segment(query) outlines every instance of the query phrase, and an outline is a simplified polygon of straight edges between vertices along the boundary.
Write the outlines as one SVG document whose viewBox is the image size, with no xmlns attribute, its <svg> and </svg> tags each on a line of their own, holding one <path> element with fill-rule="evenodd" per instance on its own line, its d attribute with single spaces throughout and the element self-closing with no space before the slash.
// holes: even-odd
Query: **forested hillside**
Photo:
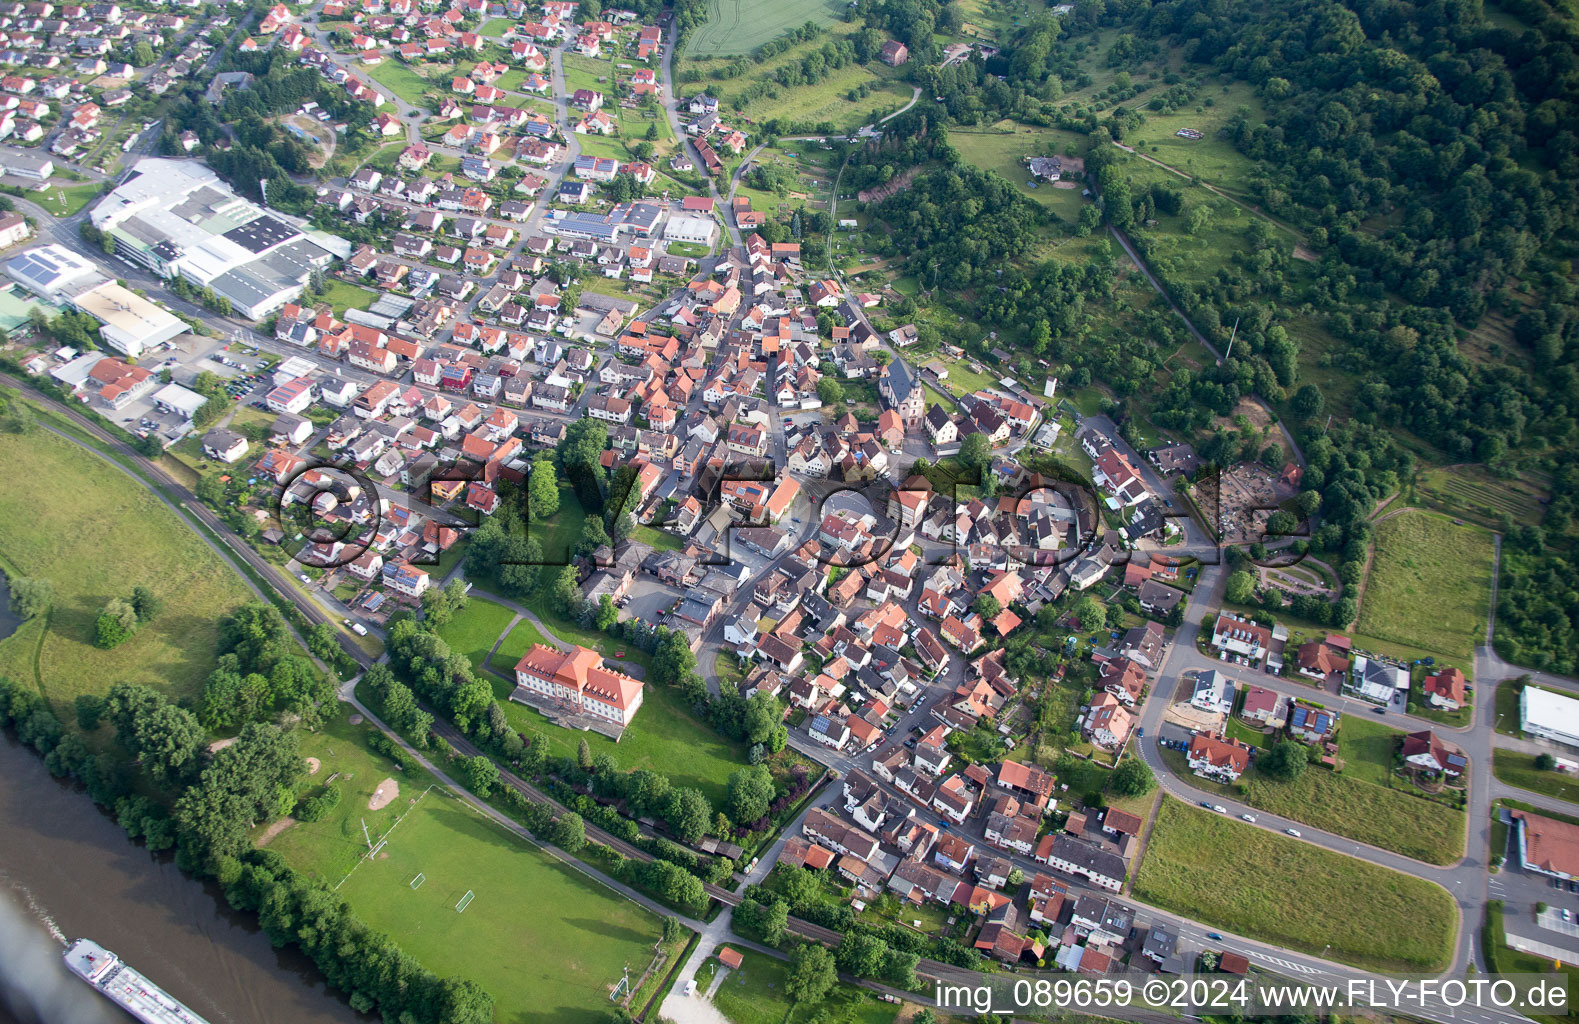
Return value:
<svg viewBox="0 0 1579 1024">
<path fill-rule="evenodd" d="M 1539 474 L 1550 494 L 1539 527 L 1503 523 L 1509 545 L 1548 582 L 1537 595 L 1505 586 L 1501 630 L 1532 664 L 1573 656 L 1579 597 L 1546 560 L 1570 544 L 1579 485 L 1579 300 L 1573 277 L 1579 159 L 1579 37 L 1572 22 L 1538 0 L 1487 8 L 1471 2 L 1195 0 L 1156 3 L 1083 0 L 1062 20 L 1049 15 L 1020 29 L 999 55 L 916 72 L 938 106 L 914 110 L 901 130 L 944 136 L 929 125 L 987 125 L 1002 118 L 1084 134 L 1085 171 L 1109 224 L 1127 234 L 1192 322 L 1222 350 L 1236 334 L 1230 361 L 1174 373 L 1147 412 L 1159 426 L 1192 433 L 1210 454 L 1231 449 L 1231 436 L 1198 436 L 1248 392 L 1263 396 L 1302 429 L 1309 485 L 1322 493 L 1323 548 L 1352 550 L 1370 536 L 1366 518 L 1378 498 L 1409 485 L 1422 464 L 1483 463 L 1493 475 Z M 1102 321 L 1105 272 L 1003 252 L 984 228 L 942 211 L 935 234 L 916 226 L 935 193 L 985 209 L 1005 207 L 998 185 L 943 169 L 957 154 L 940 138 L 926 148 L 934 171 L 876 210 L 919 244 L 910 272 L 922 279 L 935 265 L 962 287 L 996 278 L 1000 286 L 974 294 L 974 314 L 1038 357 L 1060 361 L 1067 375 L 1088 371 L 1123 396 L 1146 386 L 1158 357 L 1119 358 L 1088 342 Z M 1211 228 L 1190 182 L 1157 174 L 1120 148 L 1151 117 L 1205 104 L 1232 85 L 1256 100 L 1237 109 L 1220 135 L 1246 162 L 1241 201 L 1267 214 L 1234 231 L 1221 259 L 1206 265 L 1176 258 L 1178 236 Z M 879 25 L 897 21 L 896 9 L 938 10 L 892 0 L 865 15 Z M 1096 97 L 1088 89 L 1095 69 L 1112 77 Z M 1143 62 L 1166 71 L 1142 78 Z"/>
</svg>

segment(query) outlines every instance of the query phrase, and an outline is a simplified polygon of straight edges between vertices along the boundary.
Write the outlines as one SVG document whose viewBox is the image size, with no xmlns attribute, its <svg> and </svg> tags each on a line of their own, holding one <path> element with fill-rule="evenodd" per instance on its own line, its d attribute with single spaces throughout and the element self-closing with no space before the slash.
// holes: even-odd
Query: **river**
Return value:
<svg viewBox="0 0 1579 1024">
<path fill-rule="evenodd" d="M 6 1020 L 6 991 L 21 983 L 44 1009 L 30 1012 L 13 1008 L 18 1020 L 66 1024 L 124 1024 L 128 1019 L 65 970 L 60 954 L 67 938 L 90 937 L 106 946 L 214 1024 L 369 1024 L 325 985 L 310 962 L 293 950 L 275 950 L 257 927 L 255 916 L 233 913 L 216 890 L 179 872 L 168 857 L 155 856 L 136 844 L 84 794 L 51 778 L 37 755 L 8 737 L 0 738 L 0 1008 L 0 1021 Z"/>
</svg>

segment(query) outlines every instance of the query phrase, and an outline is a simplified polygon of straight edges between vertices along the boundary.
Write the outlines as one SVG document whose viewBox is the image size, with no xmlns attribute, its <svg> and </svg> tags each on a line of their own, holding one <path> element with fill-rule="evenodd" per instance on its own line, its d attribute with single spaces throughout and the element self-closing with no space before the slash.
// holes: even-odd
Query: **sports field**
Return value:
<svg viewBox="0 0 1579 1024">
<path fill-rule="evenodd" d="M 117 467 L 38 426 L 29 435 L 0 434 L 0 465 L 7 468 L 6 486 L 0 491 L 0 565 L 8 571 L 50 580 L 55 595 L 46 628 L 34 621 L 0 644 L 0 663 L 20 682 L 38 687 L 64 721 L 75 721 L 68 705 L 79 693 L 103 693 L 117 680 L 149 685 L 175 698 L 196 697 L 215 663 L 218 618 L 252 596 L 234 571 L 164 504 Z M 127 597 L 135 585 L 148 585 L 163 603 L 162 611 L 128 640 L 110 651 L 93 645 L 95 619 L 110 597 Z"/>
<path fill-rule="evenodd" d="M 474 980 L 495 998 L 497 1020 L 514 1024 L 600 1024 L 611 1006 L 607 997 L 628 964 L 633 985 L 650 960 L 661 931 L 657 917 L 519 839 L 459 801 L 434 789 L 402 820 L 374 859 L 362 861 L 337 891 L 370 926 L 385 931 L 406 951 L 435 972 Z M 471 893 L 461 912 L 455 908 Z"/>
<path fill-rule="evenodd" d="M 402 773 L 388 757 L 372 750 L 367 742 L 379 732 L 368 723 L 350 724 L 351 708 L 337 704 L 337 713 L 318 732 L 301 732 L 300 754 L 318 768 L 302 778 L 296 796 L 300 799 L 320 796 L 329 785 L 341 792 L 338 805 L 317 822 L 295 822 L 282 830 L 278 823 L 258 829 L 255 839 L 283 857 L 290 866 L 332 886 L 345 877 L 367 852 L 369 839 L 376 844 L 434 781 L 426 772 Z M 370 801 L 389 778 L 396 782 L 394 798 L 377 810 L 370 809 Z"/>
<path fill-rule="evenodd" d="M 1365 588 L 1356 630 L 1360 634 L 1458 657 L 1467 657 L 1484 633 L 1490 597 L 1492 543 L 1488 534 L 1480 528 L 1456 525 L 1446 516 L 1411 509 L 1376 525 L 1375 556 Z"/>
<path fill-rule="evenodd" d="M 708 0 L 708 21 L 688 34 L 684 51 L 687 57 L 705 57 L 747 54 L 766 42 L 802 25 L 809 20 L 825 25 L 834 23 L 845 7 L 836 0 Z"/>
<path fill-rule="evenodd" d="M 1438 972 L 1450 963 L 1458 913 L 1450 895 L 1438 885 L 1204 810 L 1165 796 L 1133 887 L 1136 898 L 1244 936 L 1358 966 L 1387 971 Z M 1290 893 L 1318 893 L 1321 899 L 1290 899 Z"/>
</svg>

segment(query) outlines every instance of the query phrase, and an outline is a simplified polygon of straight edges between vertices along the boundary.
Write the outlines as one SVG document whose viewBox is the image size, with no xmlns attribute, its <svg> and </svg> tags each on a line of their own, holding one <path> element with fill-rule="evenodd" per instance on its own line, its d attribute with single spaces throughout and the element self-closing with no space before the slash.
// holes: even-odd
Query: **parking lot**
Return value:
<svg viewBox="0 0 1579 1024">
<path fill-rule="evenodd" d="M 625 598 L 624 612 L 632 618 L 651 623 L 661 623 L 661 616 L 683 595 L 679 589 L 662 583 L 649 574 L 641 573 L 633 582 Z"/>
<path fill-rule="evenodd" d="M 140 364 L 161 373 L 168 371 L 174 383 L 190 388 L 198 375 L 207 371 L 227 380 L 227 392 L 232 399 L 244 402 L 259 400 L 272 384 L 267 374 L 259 371 L 263 359 L 248 352 L 230 353 L 226 339 L 199 336 L 188 333 L 176 337 L 167 346 L 144 353 Z M 156 409 L 150 392 L 109 415 L 138 436 L 158 435 L 167 446 L 180 440 L 190 432 L 191 426 L 182 414 Z"/>
<path fill-rule="evenodd" d="M 1489 877 L 1489 896 L 1504 901 L 1504 926 L 1510 935 L 1517 935 L 1569 950 L 1574 959 L 1579 959 L 1579 882 L 1567 882 L 1534 872 L 1525 871 L 1519 866 L 1517 852 L 1511 846 L 1501 871 Z M 1545 903 L 1547 910 L 1538 912 L 1537 905 Z M 1563 920 L 1563 911 L 1568 911 L 1569 919 Z"/>
</svg>

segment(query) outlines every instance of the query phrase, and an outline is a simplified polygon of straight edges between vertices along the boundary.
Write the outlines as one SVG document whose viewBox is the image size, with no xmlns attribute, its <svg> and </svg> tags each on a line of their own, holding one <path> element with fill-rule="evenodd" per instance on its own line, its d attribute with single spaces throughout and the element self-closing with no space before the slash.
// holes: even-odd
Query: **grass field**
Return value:
<svg viewBox="0 0 1579 1024">
<path fill-rule="evenodd" d="M 326 281 L 327 289 L 321 300 L 331 303 L 335 317 L 343 317 L 347 309 L 356 309 L 367 310 L 379 297 L 374 291 L 339 280 L 331 279 Z"/>
<path fill-rule="evenodd" d="M 1340 730 L 1340 751 L 1347 764 L 1342 775 L 1311 766 L 1293 783 L 1269 779 L 1253 767 L 1240 779 L 1249 789 L 1243 797 L 1236 788 L 1211 782 L 1190 773 L 1182 753 L 1164 751 L 1165 762 L 1188 784 L 1210 794 L 1242 799 L 1254 808 L 1434 864 L 1451 864 L 1463 856 L 1466 842 L 1466 817 L 1461 811 L 1384 786 L 1397 732 L 1367 721 L 1354 730 L 1355 718 L 1345 718 Z"/>
<path fill-rule="evenodd" d="M 452 650 L 467 655 L 475 671 L 481 672 L 484 661 L 514 614 L 511 610 L 497 603 L 478 596 L 474 593 L 464 610 L 452 618 L 439 633 Z"/>
<path fill-rule="evenodd" d="M 1450 864 L 1463 857 L 1466 839 L 1466 815 L 1459 810 L 1393 789 L 1311 766 L 1292 782 L 1274 781 L 1254 772 L 1250 776 L 1248 803 L 1261 810 L 1296 820 L 1311 826 L 1434 864 Z"/>
<path fill-rule="evenodd" d="M 56 185 L 43 192 L 30 194 L 29 198 L 60 218 L 74 215 L 100 194 L 102 186 L 95 183 L 68 186 Z"/>
<path fill-rule="evenodd" d="M 1411 510 L 1380 523 L 1376 529 L 1376 550 L 1356 628 L 1357 632 L 1458 657 L 1469 657 L 1485 628 L 1489 601 L 1492 547 L 1489 536 L 1477 528 L 1457 526 L 1441 515 Z"/>
<path fill-rule="evenodd" d="M 838 983 L 823 1000 L 815 1004 L 794 1004 L 784 995 L 789 969 L 788 963 L 757 952 L 738 950 L 744 957 L 742 967 L 729 973 L 720 984 L 713 1001 L 718 1010 L 734 1024 L 808 1024 L 814 1020 L 821 1024 L 892 1024 L 898 1013 L 898 1006 L 880 1001 L 874 994 L 846 983 Z"/>
<path fill-rule="evenodd" d="M 68 706 L 79 693 L 103 693 L 116 680 L 145 684 L 176 698 L 195 698 L 214 666 L 218 618 L 252 596 L 235 572 L 161 502 L 123 472 L 40 427 L 27 435 L 0 434 L 0 464 L 8 469 L 8 483 L 0 495 L 0 559 L 8 570 L 51 580 L 55 592 L 47 629 L 31 624 L 0 644 L 0 662 L 18 669 L 14 678 L 37 686 L 63 720 L 74 721 Z M 110 597 L 125 597 L 136 584 L 148 585 L 164 603 L 161 613 L 113 651 L 93 646 L 94 619 Z"/>
<path fill-rule="evenodd" d="M 318 822 L 296 822 L 267 842 L 268 848 L 280 854 L 293 867 L 334 886 L 347 875 L 367 851 L 367 835 L 376 843 L 432 781 L 425 771 L 408 778 L 387 758 L 370 750 L 368 740 L 379 733 L 370 723 L 349 724 L 350 706 L 340 704 L 338 713 L 319 732 L 301 732 L 301 753 L 304 758 L 316 758 L 320 764 L 318 771 L 302 780 L 297 797 L 321 794 L 328 779 L 332 777 L 342 796 L 335 810 Z M 378 811 L 369 810 L 369 801 L 381 781 L 394 776 L 401 790 L 395 801 Z"/>
<path fill-rule="evenodd" d="M 430 89 L 441 88 L 418 73 L 411 67 L 398 60 L 386 60 L 380 64 L 366 69 L 366 74 L 375 81 L 382 85 L 413 106 L 422 106 L 425 93 Z"/>
<path fill-rule="evenodd" d="M 489 37 L 501 37 L 518 23 L 508 18 L 495 18 L 487 21 L 478 29 L 478 34 Z"/>
<path fill-rule="evenodd" d="M 1493 770 L 1497 779 L 1509 785 L 1554 798 L 1579 803 L 1579 779 L 1554 771 L 1543 771 L 1537 768 L 1535 755 L 1503 748 L 1495 748 L 1493 752 Z"/>
<path fill-rule="evenodd" d="M 1450 895 L 1434 884 L 1198 809 L 1165 796 L 1133 888 L 1136 898 L 1245 936 L 1358 966 L 1386 971 L 1436 973 L 1450 964 L 1458 914 Z M 1290 898 L 1292 893 L 1321 893 L 1321 899 Z"/>
<path fill-rule="evenodd" d="M 1000 130 L 976 131 L 951 130 L 949 137 L 964 159 L 980 168 L 993 171 L 1018 186 L 1019 191 L 1049 209 L 1067 224 L 1073 225 L 1077 220 L 1082 199 L 1080 187 L 1058 188 L 1049 183 L 1040 183 L 1034 190 L 1026 187 L 1031 178 L 1024 157 L 1054 154 L 1061 155 L 1084 148 L 1084 143 L 1076 133 L 1054 129 L 1030 128 L 1005 121 L 993 127 Z"/>
<path fill-rule="evenodd" d="M 688 33 L 683 54 L 690 58 L 740 55 L 747 54 L 763 44 L 811 20 L 825 25 L 833 24 L 845 8 L 837 0 L 709 0 L 707 22 Z"/>
<path fill-rule="evenodd" d="M 1377 784 L 1385 784 L 1393 759 L 1393 752 L 1402 733 L 1379 722 L 1356 715 L 1344 715 L 1339 726 L 1339 756 L 1345 761 L 1344 776 Z"/>
<path fill-rule="evenodd" d="M 337 891 L 371 927 L 388 932 L 407 953 L 438 973 L 472 979 L 494 996 L 497 1020 L 514 1024 L 592 1024 L 603 1020 L 610 1006 L 607 995 L 628 963 L 635 976 L 649 961 L 660 931 L 658 919 L 643 908 L 590 882 L 578 872 L 522 841 L 456 799 L 435 790 L 423 798 L 392 833 L 377 859 L 362 861 Z M 475 897 L 459 914 L 455 907 L 469 890 Z M 410 884 L 420 872 L 425 878 L 415 890 Z"/>
</svg>

